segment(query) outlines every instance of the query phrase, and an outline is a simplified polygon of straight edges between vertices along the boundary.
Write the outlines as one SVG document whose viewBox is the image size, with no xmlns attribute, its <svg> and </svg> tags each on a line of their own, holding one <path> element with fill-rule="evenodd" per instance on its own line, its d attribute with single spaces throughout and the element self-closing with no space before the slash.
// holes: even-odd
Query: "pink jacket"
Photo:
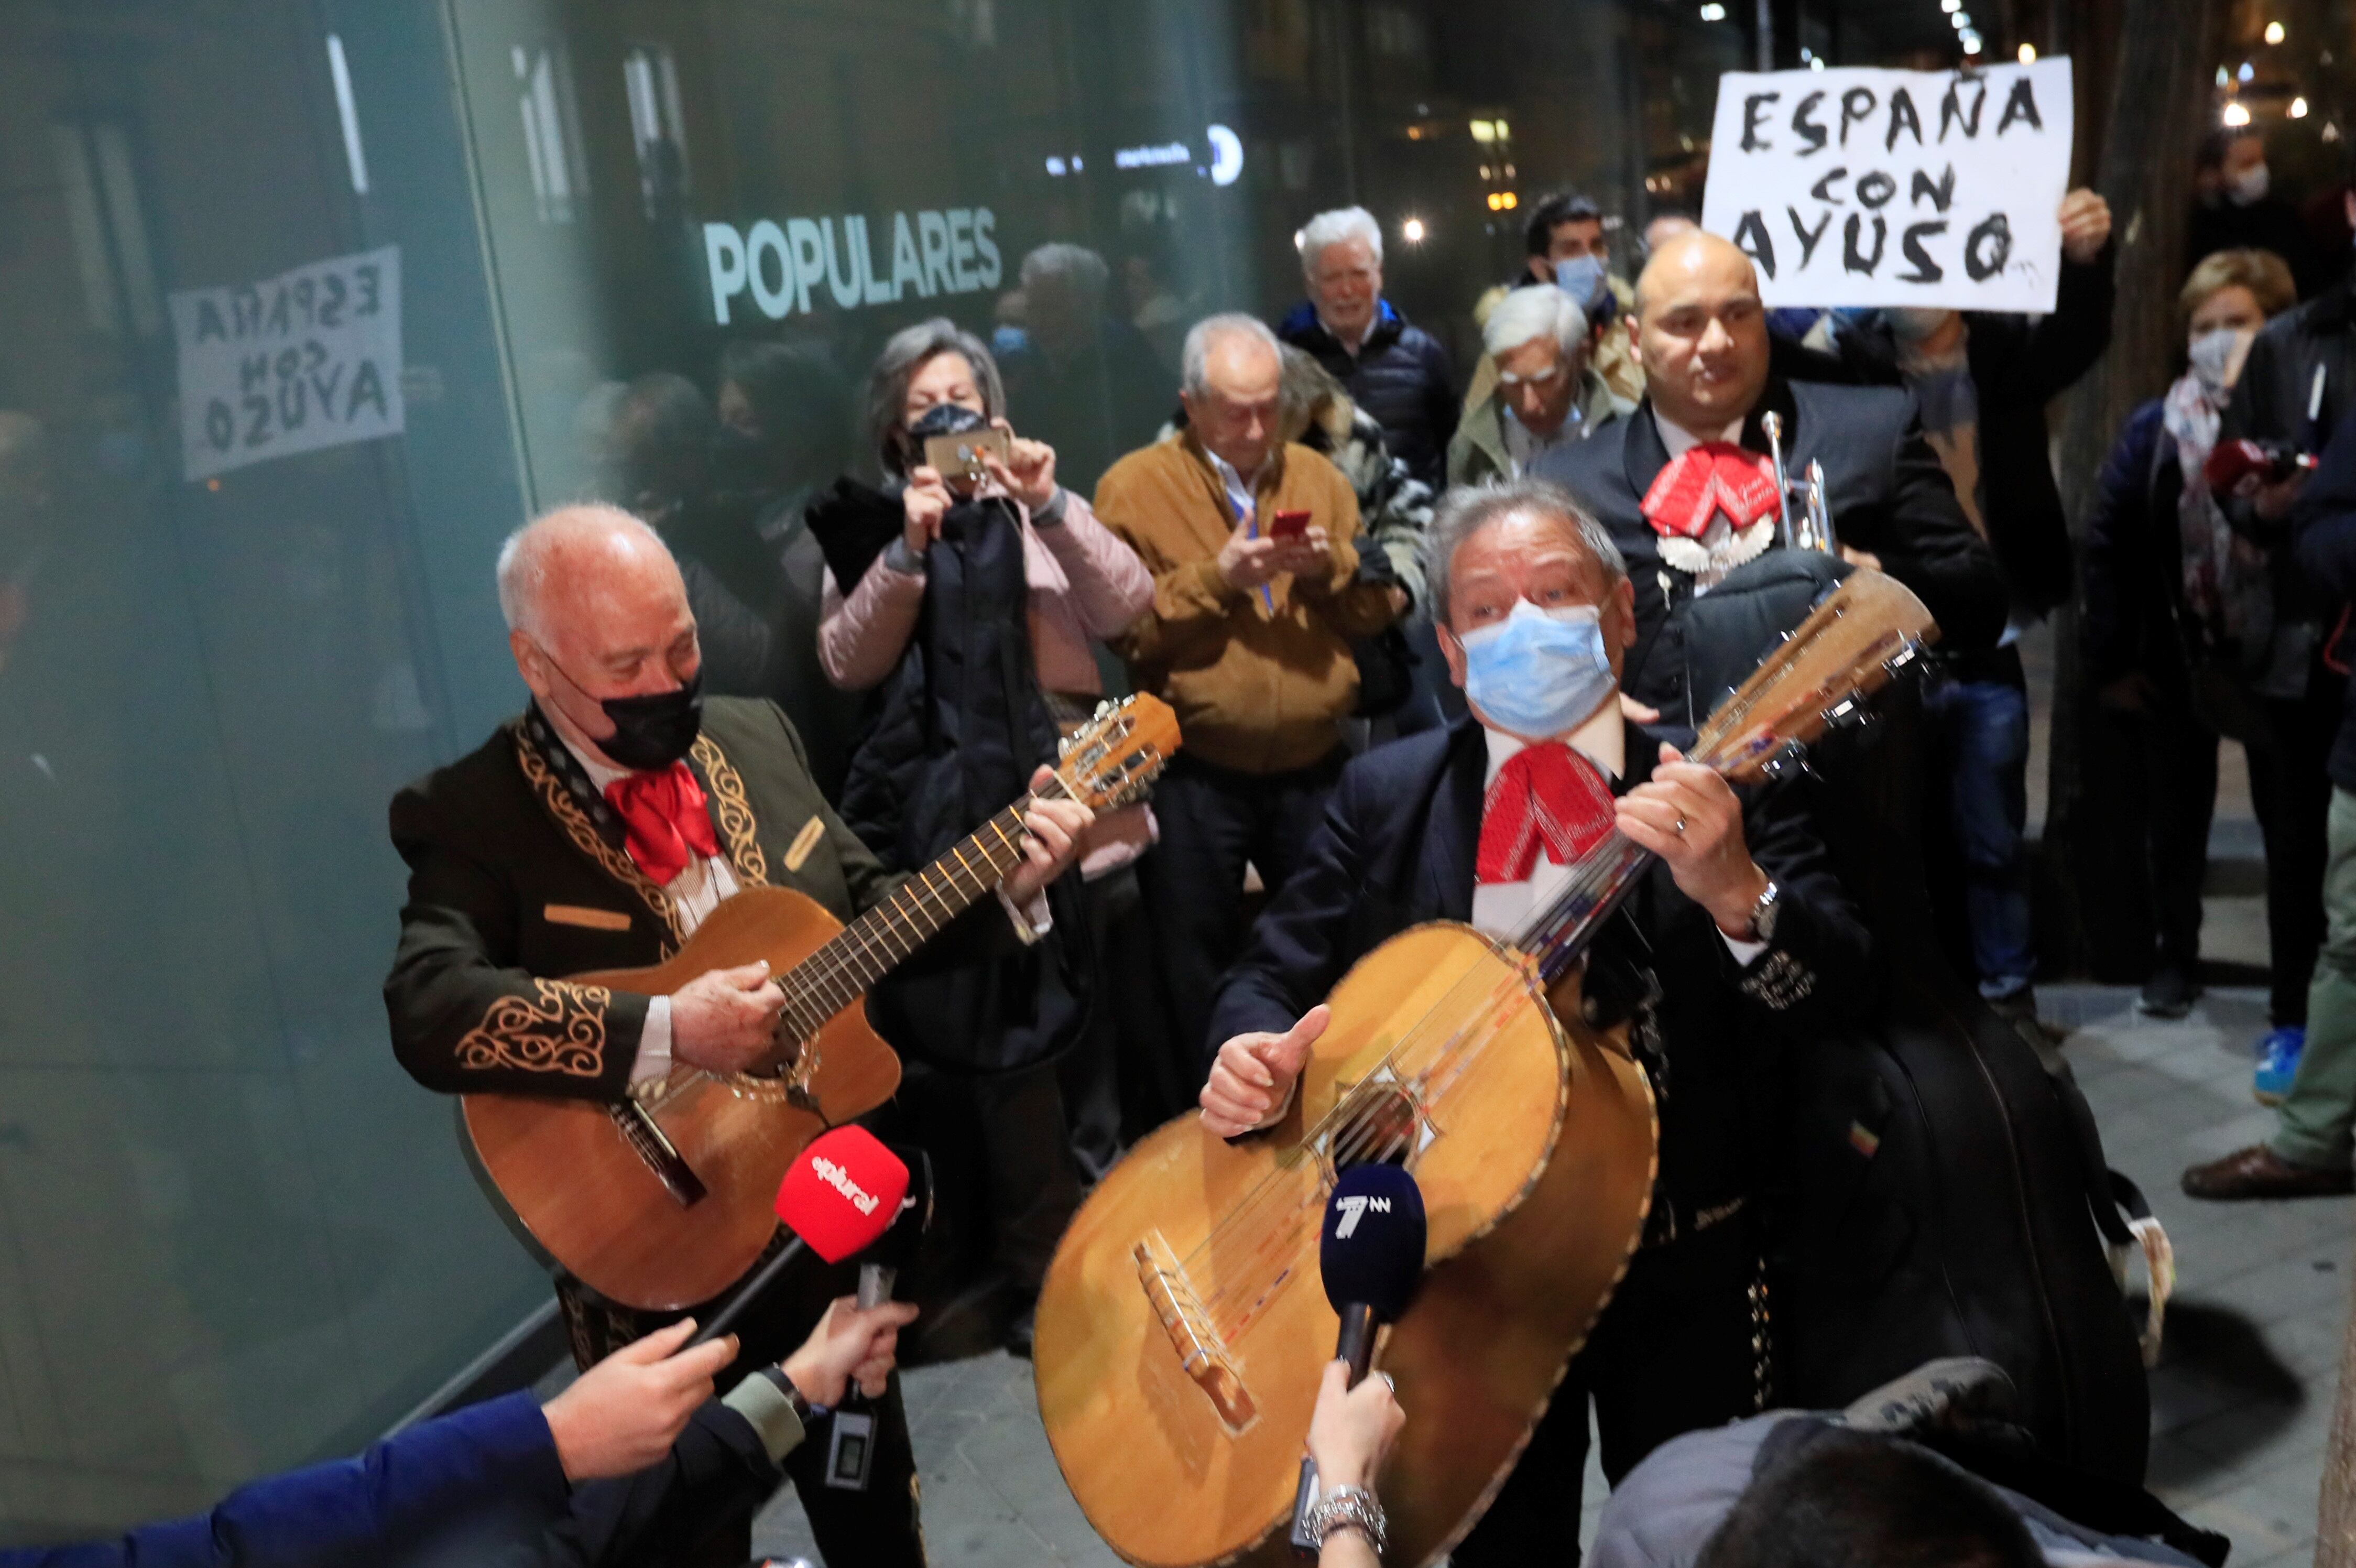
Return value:
<svg viewBox="0 0 2356 1568">
<path fill-rule="evenodd" d="M 1041 690 L 1077 696 L 1098 696 L 1103 689 L 1090 645 L 1123 631 L 1151 602 L 1154 580 L 1132 550 L 1098 521 L 1086 499 L 1062 489 L 1037 523 L 1019 507 L 1031 606 L 1031 629 Z M 879 684 L 895 666 L 909 639 L 922 605 L 925 575 L 894 569 L 887 552 L 875 558 L 847 599 L 830 570 L 823 580 L 819 642 L 820 662 L 831 682 L 848 691 Z"/>
</svg>

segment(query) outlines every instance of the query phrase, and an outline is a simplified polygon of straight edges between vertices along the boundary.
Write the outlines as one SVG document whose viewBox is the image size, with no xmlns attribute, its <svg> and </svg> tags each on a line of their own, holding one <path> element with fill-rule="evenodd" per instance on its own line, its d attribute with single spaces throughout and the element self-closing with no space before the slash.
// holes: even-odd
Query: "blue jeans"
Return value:
<svg viewBox="0 0 2356 1568">
<path fill-rule="evenodd" d="M 1980 993 L 1990 1000 L 2008 997 L 2027 988 L 2034 975 L 2034 955 L 2024 847 L 2029 712 L 2024 690 L 2005 682 L 1954 681 L 1926 693 L 1925 709 L 1946 762 L 1949 818 L 1965 871 L 1965 910 Z"/>
</svg>

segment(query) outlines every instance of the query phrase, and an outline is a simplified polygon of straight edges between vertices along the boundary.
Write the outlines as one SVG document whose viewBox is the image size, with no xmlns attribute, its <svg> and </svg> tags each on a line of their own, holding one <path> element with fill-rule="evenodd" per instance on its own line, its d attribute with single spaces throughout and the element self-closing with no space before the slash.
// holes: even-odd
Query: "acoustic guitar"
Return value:
<svg viewBox="0 0 2356 1568">
<path fill-rule="evenodd" d="M 1448 1550 L 1492 1498 L 1632 1257 L 1650 1202 L 1658 1132 L 1651 1091 L 1623 1032 L 1590 1027 L 1580 995 L 1579 957 L 1653 858 L 1615 831 L 1577 864 L 1564 891 L 1508 943 L 1448 921 L 1413 927 L 1363 957 L 1327 999 L 1333 1013 L 1279 1124 L 1229 1144 L 1188 1113 L 1142 1140 L 1094 1189 L 1057 1249 L 1036 1309 L 1035 1381 L 1044 1423 L 1063 1474 L 1092 1527 L 1127 1561 L 1155 1567 L 1287 1560 L 1286 1532 L 1321 1368 L 1333 1355 L 1338 1322 L 1315 1278 L 1321 1216 L 1339 1170 L 1365 1161 L 1403 1162 L 1420 1183 L 1428 1218 L 1426 1275 L 1381 1351 L 1409 1419 L 1380 1479 L 1392 1564 L 1424 1563 Z M 1826 725 L 1849 719 L 1937 633 L 1920 600 L 1892 579 L 1863 569 L 1847 577 L 1713 714 L 1689 756 L 1740 782 L 1780 770 Z"/>
<path fill-rule="evenodd" d="M 870 987 L 1001 880 L 1020 861 L 1023 814 L 1033 799 L 1071 799 L 1100 811 L 1137 800 L 1181 743 L 1174 714 L 1159 698 L 1141 694 L 1100 708 L 1087 725 L 1062 742 L 1056 769 L 1044 788 L 1005 810 L 845 927 L 809 897 L 780 886 L 747 887 L 720 904 L 673 956 L 653 967 L 577 975 L 579 982 L 650 995 L 668 995 L 709 971 L 767 960 L 787 998 L 770 1052 L 748 1071 L 726 1075 L 682 1065 L 618 1102 L 486 1094 L 463 1097 L 463 1118 L 478 1169 L 532 1246 L 610 1300 L 648 1310 L 673 1310 L 712 1298 L 742 1277 L 775 1232 L 774 1197 L 791 1162 L 818 1133 L 882 1105 L 897 1089 L 900 1064 L 857 1005 Z"/>
</svg>

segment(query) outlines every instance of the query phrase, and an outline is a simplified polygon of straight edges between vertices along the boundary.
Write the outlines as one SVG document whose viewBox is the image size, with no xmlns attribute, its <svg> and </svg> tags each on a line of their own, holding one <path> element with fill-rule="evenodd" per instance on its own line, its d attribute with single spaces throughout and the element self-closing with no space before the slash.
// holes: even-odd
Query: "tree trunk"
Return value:
<svg viewBox="0 0 2356 1568">
<path fill-rule="evenodd" d="M 2321 1490 L 2315 1568 L 2356 1568 L 2356 1315 L 2351 1315 L 2343 1340 L 2337 1394 Z"/>
<path fill-rule="evenodd" d="M 2165 389 L 2183 344 L 2176 301 L 2183 277 L 2184 225 L 2192 200 L 2192 164 L 2208 123 L 2209 81 L 2226 9 L 2224 0 L 2123 0 L 2105 120 L 2096 130 L 2100 150 L 2094 184 L 2112 207 L 2117 248 L 2118 304 L 2110 350 L 2067 396 L 2059 456 L 2059 479 L 2073 530 L 2082 532 L 2100 466 L 2133 408 Z M 2079 677 L 2077 608 L 2074 598 L 2055 616 L 2055 671 L 2044 845 L 2043 943 L 2048 962 L 2068 972 L 2091 969 L 2105 979 L 2138 979 L 2151 954 L 2147 929 L 2136 940 L 2135 921 L 2091 921 L 2080 890 L 2136 884 L 2117 866 L 2122 839 L 2086 800 L 2089 747 L 2116 743 L 2090 723 L 2097 716 Z"/>
</svg>

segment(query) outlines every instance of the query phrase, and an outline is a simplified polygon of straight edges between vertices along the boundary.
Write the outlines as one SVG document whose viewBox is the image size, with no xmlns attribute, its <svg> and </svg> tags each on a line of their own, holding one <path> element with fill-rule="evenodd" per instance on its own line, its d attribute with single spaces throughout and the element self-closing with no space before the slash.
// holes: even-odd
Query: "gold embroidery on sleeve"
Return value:
<svg viewBox="0 0 2356 1568">
<path fill-rule="evenodd" d="M 711 786 L 709 795 L 720 830 L 725 837 L 732 865 L 740 886 L 763 886 L 768 882 L 766 858 L 756 838 L 756 819 L 751 808 L 741 775 L 708 734 L 699 736 L 691 751 Z"/>
<path fill-rule="evenodd" d="M 605 842 L 519 726 L 513 732 L 519 764 L 545 807 L 574 845 L 613 876 L 633 889 L 666 924 L 675 940 L 684 940 L 680 914 L 672 899 L 632 862 L 625 852 Z"/>
<path fill-rule="evenodd" d="M 504 1069 L 594 1079 L 601 1075 L 611 992 L 602 987 L 541 979 L 533 982 L 538 1000 L 519 994 L 505 995 L 493 1004 L 478 1025 L 457 1043 L 456 1057 L 459 1067 L 471 1069 Z"/>
</svg>

